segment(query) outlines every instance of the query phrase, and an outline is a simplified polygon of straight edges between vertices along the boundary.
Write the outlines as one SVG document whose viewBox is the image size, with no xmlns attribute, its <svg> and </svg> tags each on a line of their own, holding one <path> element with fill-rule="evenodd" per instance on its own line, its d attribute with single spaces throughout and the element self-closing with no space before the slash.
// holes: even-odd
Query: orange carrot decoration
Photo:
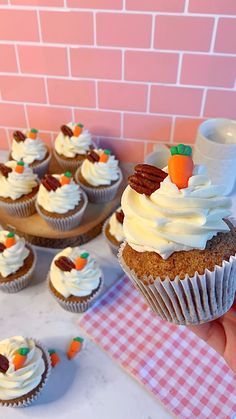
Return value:
<svg viewBox="0 0 236 419">
<path fill-rule="evenodd" d="M 14 366 L 15 370 L 17 370 L 23 367 L 27 358 L 27 356 L 30 350 L 28 349 L 30 348 L 20 348 L 16 353 L 14 356 L 13 361 Z"/>
<path fill-rule="evenodd" d="M 18 161 L 16 167 L 15 166 L 15 171 L 20 174 L 22 174 L 24 171 L 24 162 L 22 161 Z"/>
<path fill-rule="evenodd" d="M 168 171 L 172 182 L 180 189 L 188 187 L 188 180 L 192 175 L 194 166 L 192 158 L 192 150 L 190 146 L 186 146 L 180 143 L 179 145 L 171 147 L 170 152 L 171 150 L 171 156 L 168 162 Z"/>
<path fill-rule="evenodd" d="M 107 149 L 106 148 L 100 156 L 99 162 L 106 163 L 108 161 L 109 157 L 110 153 L 111 154 L 110 150 Z"/>
<path fill-rule="evenodd" d="M 89 253 L 88 252 L 84 252 L 76 259 L 75 264 L 77 270 L 81 270 L 86 266 L 88 257 L 89 257 Z"/>
<path fill-rule="evenodd" d="M 16 244 L 15 234 L 14 232 L 9 232 L 7 235 L 5 243 L 6 248 L 9 248 Z"/>
<path fill-rule="evenodd" d="M 60 181 L 60 182 L 62 186 L 70 183 L 71 182 L 72 176 L 71 172 L 68 171 L 66 172 L 61 176 Z"/>
<path fill-rule="evenodd" d="M 34 128 L 32 128 L 28 134 L 28 137 L 31 139 L 36 139 L 37 137 L 38 130 Z"/>
<path fill-rule="evenodd" d="M 67 352 L 67 356 L 69 360 L 73 359 L 76 355 L 77 353 L 81 351 L 82 347 L 82 342 L 83 344 L 84 339 L 80 337 L 75 337 L 70 343 L 70 345 Z"/>
<path fill-rule="evenodd" d="M 57 366 L 56 365 L 60 362 L 60 359 L 57 353 L 54 349 L 50 350 L 49 351 L 50 358 L 51 360 L 51 364 L 53 368 Z"/>
<path fill-rule="evenodd" d="M 74 129 L 73 135 L 77 137 L 81 134 L 84 126 L 84 125 L 80 123 L 76 125 Z"/>
</svg>

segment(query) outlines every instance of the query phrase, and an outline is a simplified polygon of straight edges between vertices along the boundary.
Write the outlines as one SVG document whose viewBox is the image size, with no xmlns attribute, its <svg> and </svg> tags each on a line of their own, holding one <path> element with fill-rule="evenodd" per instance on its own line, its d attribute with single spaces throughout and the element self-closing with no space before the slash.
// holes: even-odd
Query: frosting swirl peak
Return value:
<svg viewBox="0 0 236 419">
<path fill-rule="evenodd" d="M 92 186 L 109 185 L 114 181 L 119 180 L 119 171 L 118 162 L 113 155 L 109 155 L 109 156 L 106 162 L 92 162 L 87 159 L 84 160 L 81 167 L 81 173 L 84 179 Z M 98 149 L 93 151 L 100 156 L 104 153 L 102 149 Z"/>
</svg>

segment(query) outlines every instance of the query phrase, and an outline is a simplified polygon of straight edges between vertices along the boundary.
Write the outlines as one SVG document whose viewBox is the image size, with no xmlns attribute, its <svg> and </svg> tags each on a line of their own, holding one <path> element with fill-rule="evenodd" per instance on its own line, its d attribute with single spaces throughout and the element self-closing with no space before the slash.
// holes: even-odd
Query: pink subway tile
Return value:
<svg viewBox="0 0 236 419">
<path fill-rule="evenodd" d="M 111 13 L 97 13 L 97 41 L 98 45 L 102 45 L 113 46 L 146 48 L 150 47 L 151 37 L 151 29 L 152 17 L 147 15 L 139 14 Z"/>
<path fill-rule="evenodd" d="M 71 48 L 70 52 L 71 56 L 71 70 L 73 76 L 77 76 L 89 78 L 121 79 L 122 64 L 122 60 L 121 51 L 115 50 L 103 49 L 95 47 L 97 48 Z"/>
<path fill-rule="evenodd" d="M 181 83 L 185 84 L 198 85 L 210 86 L 233 87 L 235 79 L 236 71 L 236 57 L 232 57 L 212 55 L 192 55 L 184 55 L 183 60 L 182 66 Z"/>
<path fill-rule="evenodd" d="M 190 0 L 189 5 L 189 12 L 194 13 L 220 14 L 224 14 L 235 15 L 236 13 L 236 4 L 235 0 Z"/>
<path fill-rule="evenodd" d="M 178 65 L 178 54 L 166 53 L 139 51 L 126 51 L 125 56 L 125 79 L 129 80 L 153 82 L 174 83 L 176 82 L 177 73 Z"/>
<path fill-rule="evenodd" d="M 160 49 L 184 50 L 197 51 L 208 51 L 210 47 L 214 18 L 182 16 L 157 16 L 156 19 L 155 38 L 154 42 L 155 48 Z"/>
<path fill-rule="evenodd" d="M 21 76 L 0 76 L 0 87 L 3 99 L 8 100 L 24 102 L 35 102 L 44 103 L 46 100 L 45 87 L 44 82 L 42 78 L 29 77 Z"/>
<path fill-rule="evenodd" d="M 75 119 L 81 121 L 94 135 L 101 136 L 105 136 L 120 137 L 120 130 L 121 118 L 119 113 L 111 112 L 99 111 L 91 110 L 81 110 L 77 109 L 75 112 Z"/>
<path fill-rule="evenodd" d="M 61 12 L 41 11 L 40 15 L 42 34 L 43 40 L 46 42 L 51 42 L 67 44 L 93 44 L 93 17 L 92 13 L 88 12 L 83 12 L 69 11 Z"/>
<path fill-rule="evenodd" d="M 74 106 L 95 107 L 95 86 L 94 81 L 89 81 L 56 79 L 47 79 L 48 88 L 49 102 L 53 104 L 62 105 Z"/>
<path fill-rule="evenodd" d="M 205 108 L 204 112 L 204 116 L 209 117 L 219 117 L 236 119 L 236 105 L 235 107 L 236 99 L 236 91 L 210 90 L 207 93 Z"/>
<path fill-rule="evenodd" d="M 26 45 L 19 45 L 18 48 L 20 63 L 21 71 L 27 73 L 39 74 L 52 75 L 68 75 L 67 49 L 63 47 L 34 46 Z"/>
<path fill-rule="evenodd" d="M 3 72 L 17 72 L 17 64 L 16 60 L 15 49 L 13 45 L 8 45 L 4 44 L 6 45 L 0 45 L 0 71 Z"/>
<path fill-rule="evenodd" d="M 6 129 L 2 128 L 0 128 L 0 150 L 8 150 L 9 146 L 8 141 L 7 133 Z"/>
<path fill-rule="evenodd" d="M 67 0 L 67 6 L 73 8 L 83 8 L 102 9 L 122 9 L 122 0 L 73 0 Z"/>
<path fill-rule="evenodd" d="M 26 122 L 24 109 L 23 105 L 8 104 L 4 103 L 0 103 L 0 125 L 16 127 L 22 127 L 22 128 L 26 126 Z"/>
<path fill-rule="evenodd" d="M 143 85 L 135 84 L 121 83 L 98 82 L 98 86 L 99 108 L 138 111 L 146 111 L 147 95 L 147 86 Z"/>
<path fill-rule="evenodd" d="M 0 5 L 8 5 L 8 0 L 0 0 Z"/>
<path fill-rule="evenodd" d="M 147 143 L 146 141 L 145 156 L 146 156 L 150 153 L 154 151 L 155 151 L 156 145 L 157 147 L 157 142 L 155 141 L 148 141 Z M 166 144 L 168 144 L 167 141 Z"/>
<path fill-rule="evenodd" d="M 100 143 L 102 147 L 111 149 L 112 153 L 116 156 L 118 160 L 124 162 L 139 163 L 143 163 L 144 159 L 144 144 L 143 142 L 124 140 L 121 139 L 119 140 L 104 138 L 102 138 L 100 142 Z"/>
<path fill-rule="evenodd" d="M 174 142 L 181 143 L 193 144 L 195 141 L 199 125 L 205 120 L 201 119 L 183 118 L 176 118 L 174 130 Z"/>
<path fill-rule="evenodd" d="M 167 12 L 181 12 L 184 10 L 185 0 L 144 0 L 146 1 L 140 0 L 126 0 L 126 9 L 131 10 L 146 11 Z"/>
<path fill-rule="evenodd" d="M 0 23 L 1 21 L 0 30 L 0 40 L 34 41 L 38 41 L 39 39 L 37 16 L 35 11 L 21 10 L 16 10 L 12 9 L 0 9 Z"/>
<path fill-rule="evenodd" d="M 54 131 L 58 131 L 61 125 L 68 122 L 72 120 L 72 113 L 70 109 L 66 108 L 60 108 L 56 107 L 38 106 L 28 105 L 27 110 L 29 121 L 30 126 L 32 127 L 36 126 L 40 130 Z"/>
<path fill-rule="evenodd" d="M 147 115 L 129 114 L 125 114 L 124 119 L 124 136 L 128 138 L 148 140 L 159 141 L 169 141 L 171 128 L 172 118 L 168 117 L 156 116 Z"/>
<path fill-rule="evenodd" d="M 202 98 L 202 90 L 200 89 L 189 88 L 179 87 L 157 86 L 152 86 L 151 93 L 151 112 L 158 113 L 183 115 L 199 115 L 201 106 Z"/>
<path fill-rule="evenodd" d="M 216 37 L 215 48 L 216 53 L 217 52 L 230 53 L 236 53 L 236 19 L 231 19 L 223 18 L 219 20 L 218 25 Z"/>
<path fill-rule="evenodd" d="M 14 5 L 21 6 L 19 5 L 31 6 L 50 7 L 63 7 L 64 5 L 64 0 L 11 0 L 11 4 Z"/>
</svg>

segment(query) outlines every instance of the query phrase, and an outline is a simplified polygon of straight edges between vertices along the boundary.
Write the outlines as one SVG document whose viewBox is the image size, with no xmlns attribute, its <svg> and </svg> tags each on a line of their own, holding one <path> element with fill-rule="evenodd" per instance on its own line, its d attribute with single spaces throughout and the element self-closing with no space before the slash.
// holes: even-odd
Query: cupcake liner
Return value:
<svg viewBox="0 0 236 419">
<path fill-rule="evenodd" d="M 112 253 L 117 257 L 118 252 L 119 248 L 119 245 L 117 246 L 114 244 L 107 238 L 106 233 L 106 228 L 109 222 L 110 218 L 110 216 L 105 222 L 103 225 L 102 232 L 104 238 L 110 248 Z"/>
<path fill-rule="evenodd" d="M 116 195 L 117 192 L 123 179 L 122 171 L 119 168 L 119 178 L 114 184 L 109 186 L 96 188 L 97 187 L 90 187 L 85 185 L 81 182 L 79 181 L 78 176 L 80 172 L 80 167 L 76 172 L 75 176 L 75 180 L 86 193 L 90 202 L 97 203 L 103 203 L 111 201 Z"/>
<path fill-rule="evenodd" d="M 86 208 L 88 203 L 88 199 L 86 195 L 82 190 L 81 192 L 84 202 L 84 203 L 82 207 L 78 212 L 74 214 L 69 216 L 65 216 L 61 215 L 61 218 L 59 218 L 47 216 L 41 211 L 37 202 L 36 203 L 36 209 L 38 213 L 53 229 L 61 231 L 66 231 L 71 230 L 79 225 L 83 217 Z"/>
<path fill-rule="evenodd" d="M 34 257 L 32 265 L 28 272 L 18 278 L 8 282 L 0 282 L 0 291 L 10 294 L 12 293 L 16 293 L 20 291 L 24 288 L 30 283 L 33 272 L 34 271 L 37 259 L 36 253 L 34 249 L 27 242 L 27 247 L 28 247 L 32 250 L 33 256 Z"/>
<path fill-rule="evenodd" d="M 51 150 L 48 147 L 48 152 L 49 154 L 47 158 L 41 162 L 34 166 L 31 166 L 32 169 L 34 173 L 38 175 L 39 178 L 41 178 L 48 172 L 48 168 L 51 160 L 52 154 Z"/>
<path fill-rule="evenodd" d="M 0 200 L 0 208 L 4 209 L 9 215 L 17 217 L 26 217 L 30 216 L 36 212 L 35 204 L 36 202 L 36 198 L 37 194 L 35 194 L 35 196 L 26 200 L 19 202 L 8 203 Z"/>
<path fill-rule="evenodd" d="M 200 275 L 196 271 L 194 276 L 190 277 L 186 274 L 185 279 L 180 279 L 177 275 L 173 281 L 167 276 L 163 281 L 159 277 L 155 278 L 151 276 L 144 278 L 149 282 L 154 282 L 149 285 L 144 284 L 136 275 L 134 270 L 129 269 L 122 256 L 126 241 L 120 247 L 118 254 L 118 259 L 122 268 L 145 299 L 149 306 L 164 320 L 181 325 L 190 325 L 199 324 L 211 321 L 221 316 L 229 310 L 234 301 L 236 286 L 235 275 L 236 277 L 236 256 L 231 256 L 229 261 L 223 261 L 222 266 L 216 265 L 213 272 L 206 269 L 204 274 Z"/>
<path fill-rule="evenodd" d="M 75 160 L 72 158 L 68 160 L 66 160 L 59 155 L 54 148 L 53 153 L 53 154 L 58 163 L 64 171 L 69 171 L 73 173 L 80 167 L 83 162 L 83 160 Z M 95 144 L 92 140 L 91 144 L 95 147 L 97 146 Z M 84 156 L 86 159 L 86 154 Z"/>
<path fill-rule="evenodd" d="M 104 279 L 103 274 L 100 279 L 101 282 L 99 287 L 97 291 L 86 301 L 81 302 L 77 302 L 67 301 L 56 296 L 51 289 L 49 284 L 50 280 L 50 274 L 48 274 L 47 280 L 48 284 L 48 288 L 50 292 L 53 297 L 64 310 L 75 313 L 82 313 L 86 311 L 92 305 L 94 301 L 100 294 L 103 288 L 104 283 Z"/>
<path fill-rule="evenodd" d="M 33 339 L 37 347 L 39 347 L 42 351 L 44 355 L 44 358 L 46 358 L 45 367 L 46 369 L 46 373 L 44 377 L 36 391 L 33 390 L 33 394 L 29 395 L 21 396 L 17 402 L 9 400 L 3 401 L 0 402 L 0 406 L 10 407 L 17 408 L 27 407 L 36 401 L 36 400 L 42 391 L 46 384 L 50 375 L 51 371 L 51 361 L 50 356 L 47 349 L 42 343 L 35 339 L 31 338 L 29 339 Z"/>
</svg>

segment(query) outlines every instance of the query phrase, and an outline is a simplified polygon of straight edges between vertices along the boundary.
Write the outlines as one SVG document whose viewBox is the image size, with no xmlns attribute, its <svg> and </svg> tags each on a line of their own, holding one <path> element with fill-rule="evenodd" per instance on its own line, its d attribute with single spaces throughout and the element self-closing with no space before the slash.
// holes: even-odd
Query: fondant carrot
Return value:
<svg viewBox="0 0 236 419">
<path fill-rule="evenodd" d="M 75 264 L 77 270 L 81 270 L 86 266 L 88 257 L 89 255 L 89 253 L 85 252 L 83 253 L 76 259 Z"/>
<path fill-rule="evenodd" d="M 28 136 L 30 139 L 36 139 L 38 131 L 37 129 L 33 128 L 29 131 Z"/>
<path fill-rule="evenodd" d="M 76 355 L 81 350 L 83 341 L 84 339 L 80 337 L 75 337 L 70 343 L 70 345 L 67 352 L 67 356 L 69 360 L 73 359 Z"/>
<path fill-rule="evenodd" d="M 27 354 L 29 353 L 29 348 L 20 348 L 16 353 L 14 356 L 13 361 L 14 366 L 15 370 L 17 370 L 23 367 L 27 358 Z"/>
<path fill-rule="evenodd" d="M 71 172 L 68 171 L 66 172 L 61 176 L 60 181 L 60 182 L 62 186 L 70 183 L 72 176 Z"/>
<path fill-rule="evenodd" d="M 83 127 L 83 124 L 80 123 L 76 125 L 74 129 L 74 133 L 73 131 L 74 136 L 78 137 L 81 133 L 83 129 L 84 125 Z"/>
<path fill-rule="evenodd" d="M 5 243 L 6 248 L 10 248 L 11 247 L 16 243 L 15 234 L 14 232 L 9 232 L 7 235 Z"/>
<path fill-rule="evenodd" d="M 16 167 L 15 166 L 15 171 L 20 174 L 22 174 L 24 171 L 24 162 L 22 161 L 18 161 Z"/>
<path fill-rule="evenodd" d="M 54 349 L 50 350 L 49 351 L 50 358 L 51 360 L 51 364 L 53 368 L 57 366 L 56 365 L 60 362 L 60 359 L 57 353 Z"/>
<path fill-rule="evenodd" d="M 100 156 L 99 162 L 106 163 L 108 161 L 110 153 L 110 150 L 107 149 L 106 148 Z"/>
<path fill-rule="evenodd" d="M 170 152 L 171 150 L 171 156 L 168 162 L 168 172 L 172 182 L 180 189 L 188 187 L 188 179 L 192 176 L 194 164 L 192 158 L 192 150 L 190 146 L 186 146 L 180 143 L 179 145 L 171 147 Z"/>
</svg>

